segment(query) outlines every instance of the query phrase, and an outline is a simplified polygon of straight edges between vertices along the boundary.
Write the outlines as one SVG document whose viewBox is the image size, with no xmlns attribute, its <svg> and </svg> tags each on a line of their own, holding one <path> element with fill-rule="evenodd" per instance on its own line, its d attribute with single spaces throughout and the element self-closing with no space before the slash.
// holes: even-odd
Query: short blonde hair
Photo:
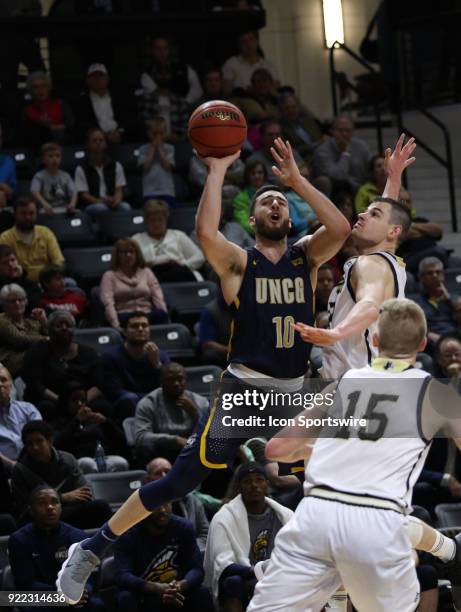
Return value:
<svg viewBox="0 0 461 612">
<path fill-rule="evenodd" d="M 379 343 L 380 351 L 390 356 L 409 355 L 416 353 L 420 345 L 427 333 L 427 324 L 425 315 L 421 307 L 413 301 L 405 298 L 394 299 L 386 300 L 382 305 L 378 322 Z"/>
<path fill-rule="evenodd" d="M 148 199 L 144 204 L 143 211 L 145 217 L 153 213 L 161 213 L 167 218 L 169 215 L 169 206 L 165 201 L 156 199 Z"/>
</svg>

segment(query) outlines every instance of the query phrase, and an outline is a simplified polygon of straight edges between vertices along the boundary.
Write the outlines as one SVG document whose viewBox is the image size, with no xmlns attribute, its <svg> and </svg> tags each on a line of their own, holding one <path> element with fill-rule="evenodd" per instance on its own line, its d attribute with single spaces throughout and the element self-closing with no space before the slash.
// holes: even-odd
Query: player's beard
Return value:
<svg viewBox="0 0 461 612">
<path fill-rule="evenodd" d="M 281 240 L 286 237 L 289 233 L 290 229 L 290 223 L 289 219 L 284 220 L 281 225 L 277 227 L 271 227 L 263 220 L 255 218 L 255 234 L 273 241 L 277 241 Z"/>
</svg>

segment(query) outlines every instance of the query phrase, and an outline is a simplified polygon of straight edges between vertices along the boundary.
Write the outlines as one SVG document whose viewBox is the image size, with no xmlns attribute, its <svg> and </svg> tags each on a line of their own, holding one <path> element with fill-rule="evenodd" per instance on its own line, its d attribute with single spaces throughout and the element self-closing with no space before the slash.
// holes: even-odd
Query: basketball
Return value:
<svg viewBox="0 0 461 612">
<path fill-rule="evenodd" d="M 238 107 L 226 101 L 215 100 L 203 104 L 196 109 L 190 117 L 188 125 L 188 134 L 193 147 L 200 156 L 220 158 L 236 153 L 242 147 L 247 135 L 247 125 L 244 115 Z"/>
</svg>

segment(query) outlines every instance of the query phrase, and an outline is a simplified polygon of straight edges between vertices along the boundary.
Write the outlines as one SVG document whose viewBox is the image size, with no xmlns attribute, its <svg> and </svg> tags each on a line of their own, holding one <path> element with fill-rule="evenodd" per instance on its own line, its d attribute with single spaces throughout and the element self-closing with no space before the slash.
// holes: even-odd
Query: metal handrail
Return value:
<svg viewBox="0 0 461 612">
<path fill-rule="evenodd" d="M 413 132 L 403 125 L 403 121 L 402 112 L 398 113 L 397 117 L 399 133 L 403 132 L 409 136 L 413 137 L 417 140 L 418 146 L 424 150 L 434 159 L 447 170 L 449 193 L 452 231 L 458 233 L 458 225 L 456 205 L 455 187 L 452 155 L 451 136 L 446 126 L 443 122 L 424 107 L 418 107 L 417 110 L 440 129 L 443 134 L 445 145 L 445 159 L 435 151 L 425 142 L 420 138 L 415 136 Z"/>
<path fill-rule="evenodd" d="M 351 49 L 344 44 L 336 41 L 330 49 L 329 59 L 330 73 L 330 78 L 334 115 L 338 116 L 338 105 L 336 85 L 337 75 L 335 64 L 335 50 L 341 49 L 365 68 L 372 74 L 377 74 L 376 70 L 367 62 Z M 383 152 L 383 140 L 382 129 L 381 112 L 379 108 L 379 104 L 375 103 L 374 108 L 376 120 L 376 125 L 378 148 L 379 151 Z M 358 89 L 351 83 L 347 81 L 348 86 L 355 91 Z"/>
</svg>

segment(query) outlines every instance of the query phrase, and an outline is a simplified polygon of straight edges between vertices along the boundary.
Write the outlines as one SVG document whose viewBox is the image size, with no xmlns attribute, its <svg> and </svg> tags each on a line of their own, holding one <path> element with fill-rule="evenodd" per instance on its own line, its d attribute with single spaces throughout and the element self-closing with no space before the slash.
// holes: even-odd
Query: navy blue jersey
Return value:
<svg viewBox="0 0 461 612">
<path fill-rule="evenodd" d="M 292 246 L 288 248 L 278 263 L 274 264 L 255 248 L 247 249 L 248 261 L 240 290 L 231 307 L 232 317 L 229 362 L 241 364 L 268 376 L 279 378 L 296 378 L 305 375 L 311 345 L 304 342 L 290 324 L 298 321 L 313 326 L 313 296 L 307 259 L 301 248 Z"/>
</svg>

